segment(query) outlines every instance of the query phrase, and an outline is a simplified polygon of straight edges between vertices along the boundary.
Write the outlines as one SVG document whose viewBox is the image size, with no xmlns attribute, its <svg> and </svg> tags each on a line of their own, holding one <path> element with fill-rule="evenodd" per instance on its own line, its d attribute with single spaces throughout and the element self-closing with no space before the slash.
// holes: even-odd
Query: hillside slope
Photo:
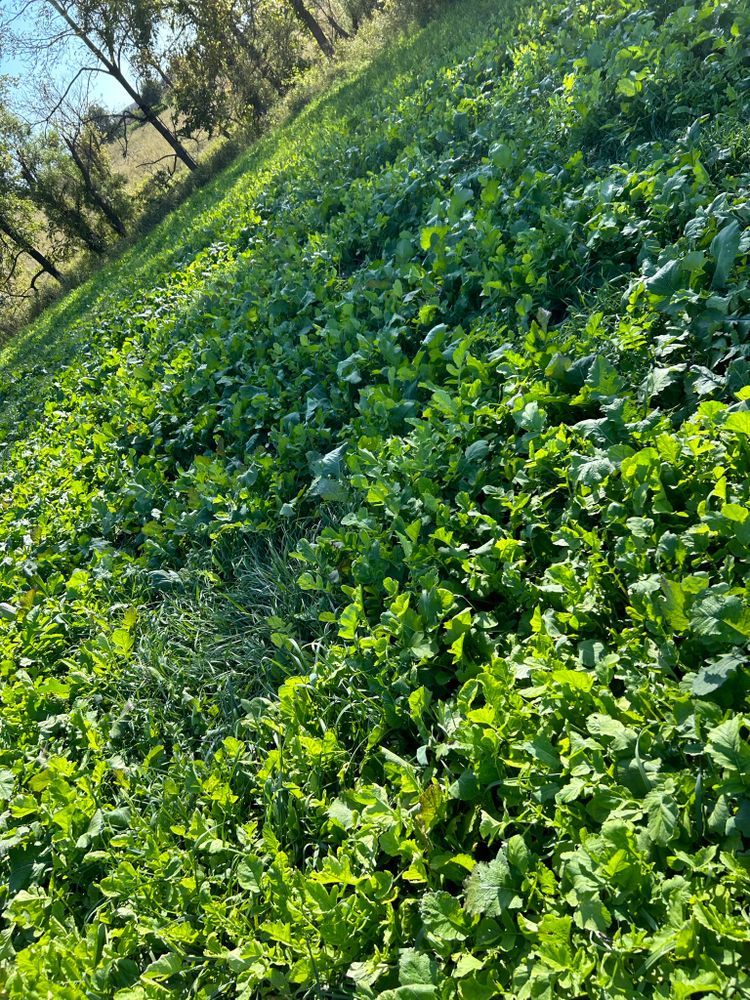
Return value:
<svg viewBox="0 0 750 1000">
<path fill-rule="evenodd" d="M 466 0 L 275 134 L 106 273 L 58 307 L 4 356 L 0 524 L 0 878 L 2 995 L 12 998 L 313 997 L 488 999 L 750 996 L 749 558 L 750 544 L 750 3 Z"/>
</svg>

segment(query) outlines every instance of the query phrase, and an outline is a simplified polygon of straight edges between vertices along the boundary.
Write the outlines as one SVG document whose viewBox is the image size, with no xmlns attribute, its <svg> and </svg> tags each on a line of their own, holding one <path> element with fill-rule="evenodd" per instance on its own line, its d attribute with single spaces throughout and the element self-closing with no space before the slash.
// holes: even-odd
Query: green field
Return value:
<svg viewBox="0 0 750 1000">
<path fill-rule="evenodd" d="M 750 997 L 750 10 L 747 0 L 460 1 L 424 29 L 389 47 L 267 137 L 136 246 L 4 348 L 0 383 L 0 996 L 18 1000 L 209 998 L 375 998 L 389 1000 Z"/>
</svg>

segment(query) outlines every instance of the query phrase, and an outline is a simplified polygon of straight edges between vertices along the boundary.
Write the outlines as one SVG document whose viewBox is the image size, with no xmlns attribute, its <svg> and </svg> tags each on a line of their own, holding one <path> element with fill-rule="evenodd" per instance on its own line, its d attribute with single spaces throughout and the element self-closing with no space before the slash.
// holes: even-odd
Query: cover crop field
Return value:
<svg viewBox="0 0 750 1000">
<path fill-rule="evenodd" d="M 379 997 L 383 1000 L 750 997 L 750 590 L 750 4 L 744 0 L 586 0 L 582 3 L 461 0 L 271 135 L 116 264 L 58 306 L 5 350 L 1 379 L 0 548 L 0 995 L 19 1000 Z"/>
</svg>

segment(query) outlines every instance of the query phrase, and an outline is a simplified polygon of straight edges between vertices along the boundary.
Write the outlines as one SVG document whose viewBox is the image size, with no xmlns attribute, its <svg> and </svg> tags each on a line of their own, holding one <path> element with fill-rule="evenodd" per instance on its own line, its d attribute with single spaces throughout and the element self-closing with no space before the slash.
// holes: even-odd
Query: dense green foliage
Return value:
<svg viewBox="0 0 750 1000">
<path fill-rule="evenodd" d="M 108 276 L 112 290 L 57 340 L 66 368 L 54 377 L 31 364 L 44 327 L 4 378 L 1 603 L 0 846 L 4 997 L 172 997 L 603 998 L 750 996 L 750 761 L 748 691 L 750 504 L 750 158 L 748 151 L 750 8 L 745 1 L 524 3 L 467 1 L 259 149 L 222 203 L 200 202 L 181 242 L 172 220 L 161 257 L 149 259 L 158 236 Z"/>
</svg>

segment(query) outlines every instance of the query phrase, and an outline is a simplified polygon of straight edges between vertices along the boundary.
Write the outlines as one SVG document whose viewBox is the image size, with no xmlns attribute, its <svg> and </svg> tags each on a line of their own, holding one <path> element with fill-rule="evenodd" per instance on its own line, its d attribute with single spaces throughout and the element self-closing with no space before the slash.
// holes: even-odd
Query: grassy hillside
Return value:
<svg viewBox="0 0 750 1000">
<path fill-rule="evenodd" d="M 749 3 L 466 0 L 275 132 L 126 256 L 47 315 L 3 355 L 0 490 L 0 879 L 0 993 L 10 998 L 375 998 L 386 1000 L 747 997 L 750 993 L 750 676 L 750 347 L 750 7 Z"/>
</svg>

